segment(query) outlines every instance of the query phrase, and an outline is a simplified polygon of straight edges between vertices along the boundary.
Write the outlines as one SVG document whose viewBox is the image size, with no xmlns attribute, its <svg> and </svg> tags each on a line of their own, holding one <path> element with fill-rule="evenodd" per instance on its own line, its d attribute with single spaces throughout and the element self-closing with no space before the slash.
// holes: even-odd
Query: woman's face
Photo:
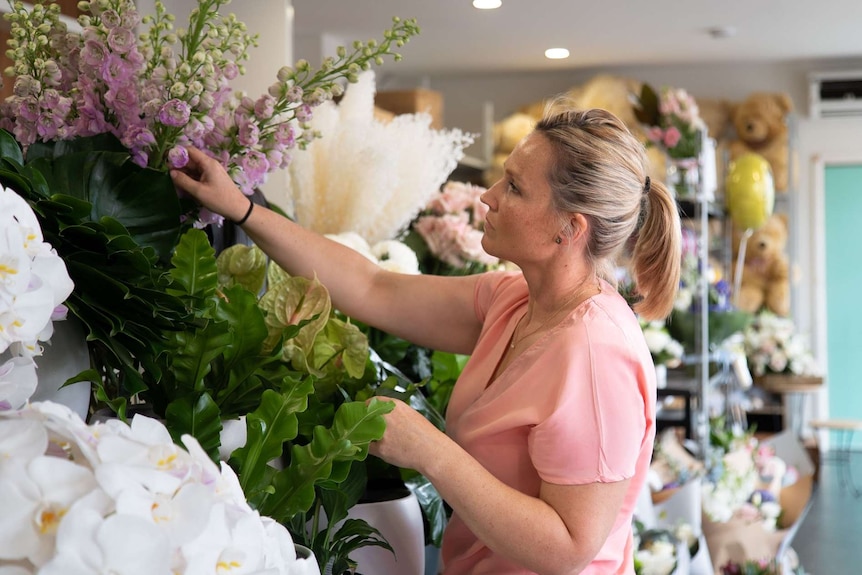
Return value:
<svg viewBox="0 0 862 575">
<path fill-rule="evenodd" d="M 490 254 L 519 265 L 529 260 L 540 259 L 556 246 L 555 239 L 561 230 L 560 220 L 552 205 L 551 191 L 547 178 L 552 160 L 552 146 L 544 135 L 533 132 L 518 144 L 505 162 L 503 177 L 484 193 L 480 200 L 489 207 L 485 222 L 482 243 L 484 249 Z"/>
</svg>

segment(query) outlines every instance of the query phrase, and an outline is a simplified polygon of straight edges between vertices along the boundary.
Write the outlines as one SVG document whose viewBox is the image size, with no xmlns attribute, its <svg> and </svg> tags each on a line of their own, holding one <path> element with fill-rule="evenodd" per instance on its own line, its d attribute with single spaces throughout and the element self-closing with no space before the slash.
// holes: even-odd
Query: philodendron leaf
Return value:
<svg viewBox="0 0 862 575">
<path fill-rule="evenodd" d="M 236 467 L 242 489 L 248 494 L 261 489 L 267 462 L 282 455 L 284 443 L 297 437 L 298 427 L 296 413 L 306 408 L 308 395 L 313 392 L 313 384 L 307 378 L 283 393 L 272 390 L 264 390 L 259 407 L 246 417 L 247 439 L 245 446 L 238 449 L 232 454 L 231 463 Z"/>
<path fill-rule="evenodd" d="M 228 325 L 224 322 L 211 321 L 207 323 L 205 327 L 191 332 L 187 331 L 172 333 L 168 336 L 173 343 L 169 353 L 170 378 L 173 382 L 174 388 L 182 393 L 193 391 L 203 391 L 206 387 L 204 379 L 211 371 L 213 362 L 224 353 L 231 343 L 233 338 Z"/>
<path fill-rule="evenodd" d="M 281 337 L 285 327 L 297 324 L 303 320 L 311 320 L 298 332 L 293 341 L 308 355 L 312 348 L 314 339 L 327 323 L 331 310 L 331 303 L 328 291 L 317 279 L 311 280 L 300 277 L 291 277 L 270 287 L 259 303 L 260 307 L 266 311 L 266 321 L 269 334 L 266 344 L 268 349 L 272 348 Z"/>
<path fill-rule="evenodd" d="M 258 305 L 257 295 L 238 285 L 224 289 L 224 297 L 219 299 L 213 313 L 213 317 L 228 324 L 233 335 L 229 348 L 224 352 L 228 370 L 234 361 L 240 361 L 249 356 L 261 354 L 263 343 L 267 336 L 267 329 L 262 311 Z"/>
<path fill-rule="evenodd" d="M 291 451 L 291 460 L 288 466 L 276 475 L 273 486 L 275 492 L 263 501 L 260 510 L 262 514 L 270 516 L 283 523 L 287 521 L 296 513 L 303 513 L 312 507 L 315 496 L 314 485 L 331 477 L 333 463 L 366 459 L 369 442 L 382 438 L 385 427 L 383 416 L 394 408 L 393 403 L 373 399 L 367 403 L 361 402 L 344 403 L 337 411 L 331 429 L 318 426 L 314 428 L 312 440 L 306 445 L 294 445 Z"/>
<path fill-rule="evenodd" d="M 165 415 L 166 421 L 166 426 L 175 442 L 179 443 L 182 435 L 189 434 L 195 437 L 201 446 L 214 461 L 218 461 L 218 449 L 220 445 L 220 436 L 222 428 L 220 410 L 208 393 L 204 392 L 194 401 L 189 397 L 185 397 L 174 400 L 167 407 Z"/>
<path fill-rule="evenodd" d="M 173 266 L 170 272 L 171 278 L 183 288 L 185 295 L 203 298 L 210 297 L 215 294 L 218 285 L 217 280 L 218 275 L 215 257 L 215 252 L 204 231 L 196 229 L 191 229 L 182 235 L 171 262 Z"/>
<path fill-rule="evenodd" d="M 239 285 L 256 295 L 263 288 L 267 265 L 267 258 L 261 249 L 256 246 L 248 246 L 241 244 L 235 244 L 223 250 L 217 257 L 218 275 L 219 286 L 228 287 Z"/>
<path fill-rule="evenodd" d="M 24 163 L 22 150 L 20 144 L 15 139 L 12 134 L 5 130 L 0 130 L 0 158 L 9 159 L 14 160 L 17 164 L 21 165 Z"/>
</svg>

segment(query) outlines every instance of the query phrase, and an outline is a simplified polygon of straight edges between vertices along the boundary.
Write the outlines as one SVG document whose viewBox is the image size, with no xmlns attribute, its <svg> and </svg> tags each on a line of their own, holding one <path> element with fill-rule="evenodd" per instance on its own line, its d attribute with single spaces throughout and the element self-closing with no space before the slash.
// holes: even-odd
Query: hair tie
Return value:
<svg viewBox="0 0 862 575">
<path fill-rule="evenodd" d="M 647 194 L 650 192 L 651 186 L 651 181 L 649 176 L 647 176 L 645 180 L 645 183 L 643 189 L 643 194 Z"/>
</svg>

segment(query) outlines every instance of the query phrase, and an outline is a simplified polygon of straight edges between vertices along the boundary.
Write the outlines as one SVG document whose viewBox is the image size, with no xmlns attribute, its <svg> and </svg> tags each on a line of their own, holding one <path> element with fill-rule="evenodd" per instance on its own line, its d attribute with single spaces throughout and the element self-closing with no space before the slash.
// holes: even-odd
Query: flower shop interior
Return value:
<svg viewBox="0 0 862 575">
<path fill-rule="evenodd" d="M 59 21 L 94 45 L 80 49 L 80 77 L 100 59 L 133 62 L 125 31 L 157 30 L 140 43 L 140 54 L 157 62 L 159 44 L 172 43 L 168 22 L 198 33 L 201 47 L 221 42 L 212 22 L 229 12 L 248 28 L 223 23 L 218 84 L 208 84 L 177 64 L 172 51 L 130 83 L 179 79 L 168 90 L 183 123 L 172 123 L 167 103 L 152 114 L 170 129 L 103 141 L 95 119 L 78 133 L 21 104 L 33 88 L 6 78 L 3 86 L 0 224 L 14 231 L 32 221 L 48 248 L 27 250 L 30 285 L 6 281 L 17 235 L 0 236 L 0 460 L 51 460 L 40 465 L 0 466 L 0 502 L 17 511 L 0 519 L 0 574 L 59 573 L 98 541 L 104 569 L 111 568 L 108 544 L 124 549 L 123 535 L 152 533 L 148 562 L 184 536 L 183 561 L 195 565 L 211 542 L 222 551 L 241 544 L 224 534 L 242 526 L 270 573 L 364 573 L 368 575 L 437 575 L 446 507 L 427 480 L 408 471 L 362 464 L 384 410 L 364 401 L 381 390 L 408 401 L 442 429 L 448 395 L 467 358 L 419 348 L 338 314 L 318 282 L 298 282 L 271 264 L 237 226 L 201 212 L 199 226 L 178 227 L 189 206 L 176 198 L 164 168 L 189 159 L 161 144 L 195 121 L 202 131 L 223 125 L 189 119 L 189 109 L 232 90 L 255 97 L 293 84 L 323 91 L 312 117 L 287 90 L 277 111 L 303 123 L 305 131 L 284 136 L 261 119 L 223 159 L 244 173 L 240 186 L 253 198 L 346 245 L 395 272 L 465 275 L 506 265 L 482 252 L 479 194 L 500 176 L 504 160 L 540 117 L 548 99 L 564 93 L 576 107 L 609 109 L 645 144 L 651 175 L 674 189 L 683 223 L 682 277 L 674 311 L 666 322 L 640 322 L 656 366 L 656 444 L 649 480 L 636 510 L 634 562 L 638 575 L 816 575 L 857 573 L 862 562 L 862 397 L 853 362 L 862 343 L 862 312 L 853 300 L 862 277 L 858 216 L 862 216 L 862 68 L 862 2 L 828 0 L 812 6 L 735 1 L 682 9 L 670 0 L 649 3 L 533 1 L 303 0 L 62 0 Z M 159 216 L 123 195 L 111 199 L 88 172 L 78 200 L 49 198 L 44 189 L 78 175 L 79 164 L 113 167 L 121 149 L 142 172 L 119 171 L 110 181 L 152 186 L 171 207 Z M 38 68 L 26 46 L 40 29 L 32 3 L 9 3 L 0 36 L 9 45 L 1 66 L 20 78 Z M 194 470 L 184 484 L 153 474 L 145 494 L 125 495 L 122 473 L 102 484 L 105 469 L 138 464 L 155 451 Z M 117 510 L 170 508 L 160 519 L 177 526 L 168 544 L 153 526 L 92 519 L 98 504 L 87 495 L 98 481 Z M 371 476 L 398 485 L 404 519 L 387 519 L 367 499 Z M 170 522 L 204 501 L 227 508 L 225 525 Z M 47 309 L 36 331 L 10 330 L 17 288 L 21 307 Z M 262 98 L 237 104 L 251 118 L 275 117 Z M 364 520 L 353 538 L 328 526 L 326 518 Z M 173 323 L 194 331 L 152 343 L 145 338 Z M 42 107 L 68 111 L 64 87 L 43 96 Z M 368 420 L 358 437 L 337 437 L 348 418 Z M 195 495 L 176 501 L 150 493 L 156 484 Z M 307 470 L 303 462 L 324 452 L 329 467 Z M 333 58 L 330 76 L 301 74 Z M 113 424 L 141 408 L 138 428 Z M 339 456 L 332 445 L 354 440 L 357 452 Z M 295 326 L 281 316 L 279 305 L 295 305 Z M 104 85 L 129 79 L 118 63 Z M 304 390 L 301 402 L 284 390 L 288 379 Z M 242 332 L 241 353 L 220 341 Z M 67 75 L 70 59 L 40 77 Z M 53 147 L 43 144 L 73 137 L 86 143 Z M 326 418 L 328 442 L 310 430 Z M 65 491 L 50 475 L 76 477 Z M 624 294 L 631 280 L 621 269 L 617 279 Z M 290 489 L 298 477 L 311 478 L 310 487 Z M 379 38 L 346 55 L 342 47 Z M 37 159 L 22 156 L 19 145 L 31 145 Z M 68 274 L 56 271 L 56 254 L 66 261 Z M 126 19 L 133 8 L 153 20 Z M 118 91 L 106 108 L 130 97 Z M 103 125 L 127 121 L 114 112 Z M 84 256 L 79 244 L 99 244 Z"/>
</svg>

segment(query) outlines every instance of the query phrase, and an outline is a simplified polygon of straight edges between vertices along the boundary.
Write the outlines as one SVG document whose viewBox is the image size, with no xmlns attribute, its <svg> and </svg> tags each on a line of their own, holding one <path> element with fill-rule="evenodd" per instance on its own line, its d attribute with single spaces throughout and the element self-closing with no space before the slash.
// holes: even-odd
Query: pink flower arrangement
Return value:
<svg viewBox="0 0 862 575">
<path fill-rule="evenodd" d="M 455 269 L 464 270 L 476 264 L 483 266 L 492 266 L 498 264 L 499 260 L 485 252 L 481 244 L 485 214 L 489 209 L 479 199 L 485 188 L 467 183 L 450 181 L 445 184 L 440 193 L 427 204 L 423 213 L 413 224 L 413 228 L 423 239 L 431 253 L 439 260 Z"/>
<path fill-rule="evenodd" d="M 678 88 L 663 87 L 658 95 L 649 85 L 644 84 L 640 98 L 640 107 L 635 109 L 638 119 L 647 126 L 646 133 L 649 142 L 662 148 L 672 158 L 677 159 L 696 158 L 699 152 L 700 142 L 700 132 L 706 128 L 699 114 L 699 109 L 695 100 L 686 90 Z"/>
<path fill-rule="evenodd" d="M 244 192 L 250 195 L 264 182 L 268 172 L 288 166 L 294 148 L 302 148 L 319 135 L 308 127 L 314 108 L 344 91 L 342 80 L 355 81 L 360 71 L 382 63 L 385 55 L 401 59 L 391 48 L 400 47 L 419 31 L 415 21 L 396 19 L 381 42 L 355 42 L 350 50 L 340 47 L 336 56 L 325 59 L 318 71 L 304 61 L 279 69 L 276 81 L 257 99 L 232 93 L 229 82 L 243 72 L 249 49 L 258 41 L 234 15 L 222 16 L 218 10 L 230 0 L 200 0 L 189 16 L 188 28 L 174 31 L 174 17 L 157 1 L 154 15 L 141 19 L 132 0 L 95 0 L 79 2 L 81 34 L 70 34 L 61 20 L 59 5 L 40 2 L 28 9 L 18 0 L 6 16 L 12 30 L 8 45 L 13 64 L 5 73 L 16 78 L 13 95 L 0 104 L 0 128 L 10 131 L 25 149 L 31 144 L 111 133 L 128 149 L 135 164 L 160 169 L 183 167 L 188 159 L 182 148 L 189 144 L 202 149 L 225 165 Z M 214 214 L 201 214 L 202 223 L 221 222 Z M 141 23 L 149 26 L 136 41 L 136 31 Z"/>
</svg>

